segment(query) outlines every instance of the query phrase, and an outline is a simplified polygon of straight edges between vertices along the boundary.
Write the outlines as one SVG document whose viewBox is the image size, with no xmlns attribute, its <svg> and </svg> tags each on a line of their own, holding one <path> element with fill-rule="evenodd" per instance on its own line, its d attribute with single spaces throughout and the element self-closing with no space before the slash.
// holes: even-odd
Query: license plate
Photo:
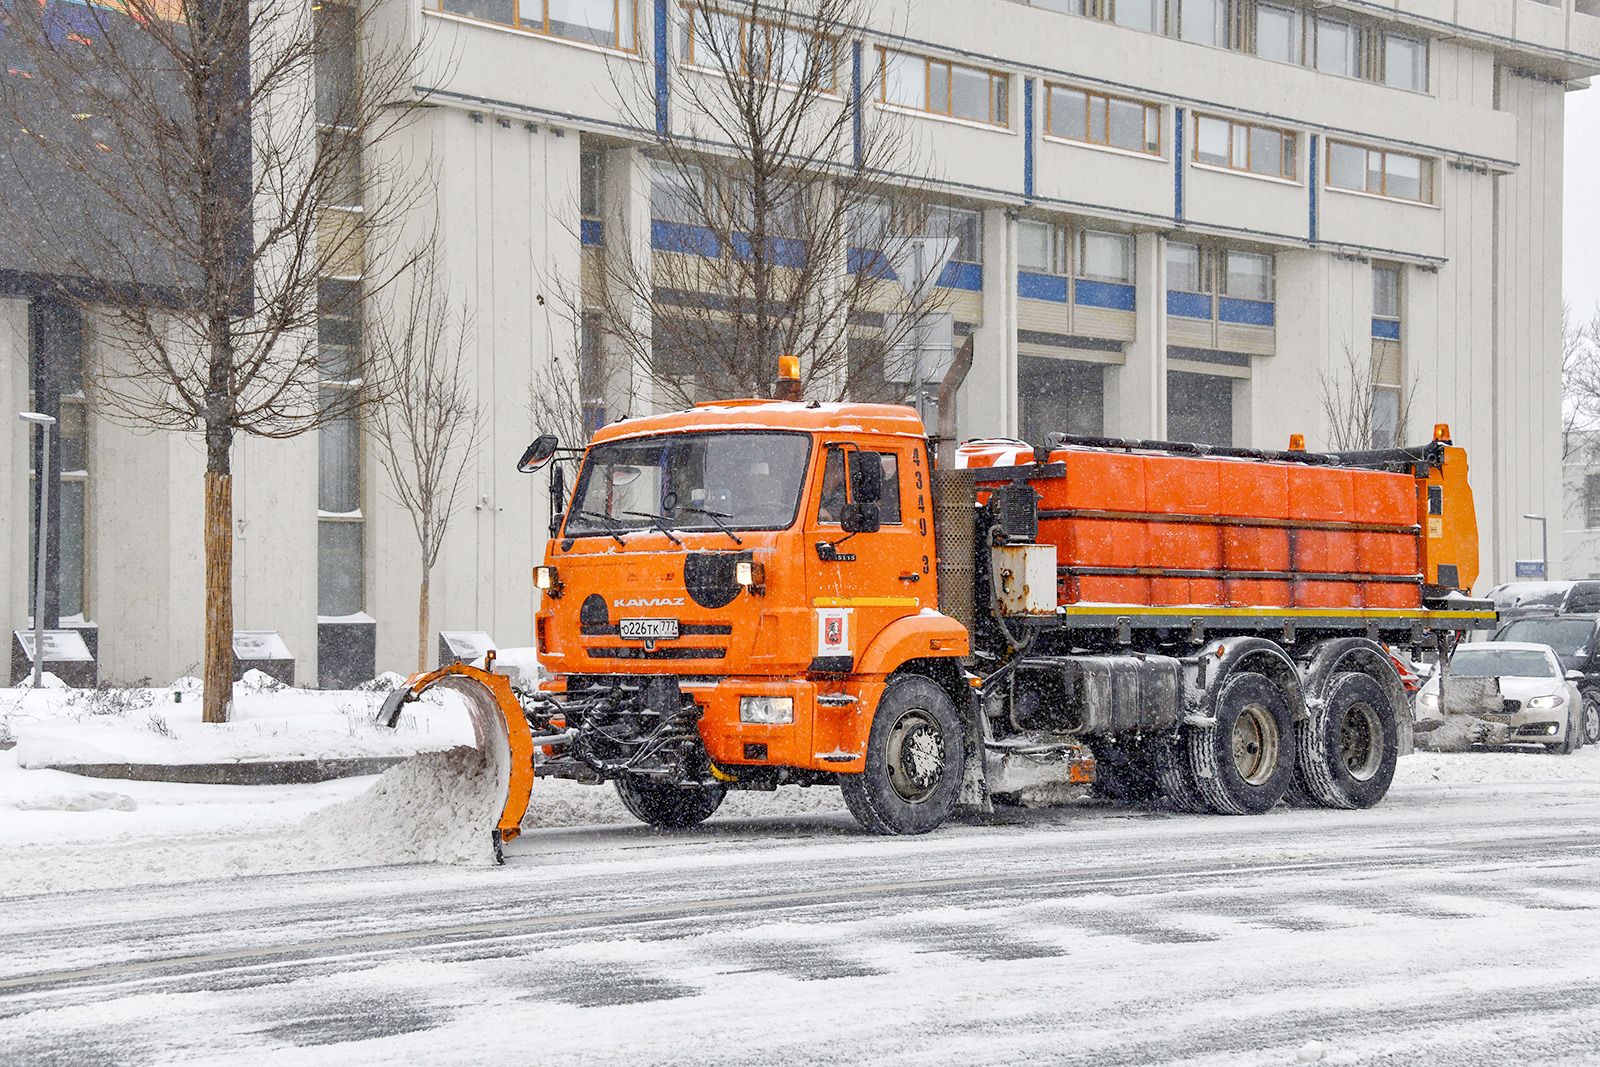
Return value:
<svg viewBox="0 0 1600 1067">
<path fill-rule="evenodd" d="M 644 640 L 648 641 L 673 640 L 679 638 L 679 621 L 674 618 L 637 618 L 635 619 L 621 619 L 620 624 L 620 638 L 627 640 Z"/>
</svg>

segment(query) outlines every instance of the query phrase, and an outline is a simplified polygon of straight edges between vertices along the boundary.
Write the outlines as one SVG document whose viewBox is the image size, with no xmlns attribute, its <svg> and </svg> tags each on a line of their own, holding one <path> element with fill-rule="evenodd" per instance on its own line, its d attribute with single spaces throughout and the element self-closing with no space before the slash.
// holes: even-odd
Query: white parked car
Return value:
<svg viewBox="0 0 1600 1067">
<path fill-rule="evenodd" d="M 1575 683 L 1582 673 L 1565 671 L 1554 651 L 1548 645 L 1500 641 L 1461 644 L 1456 650 L 1444 680 L 1444 700 L 1440 700 L 1440 678 L 1437 674 L 1422 687 L 1416 701 L 1417 747 L 1433 749 L 1461 749 L 1484 745 L 1540 745 L 1563 754 L 1570 753 L 1582 745 L 1583 699 Z"/>
</svg>

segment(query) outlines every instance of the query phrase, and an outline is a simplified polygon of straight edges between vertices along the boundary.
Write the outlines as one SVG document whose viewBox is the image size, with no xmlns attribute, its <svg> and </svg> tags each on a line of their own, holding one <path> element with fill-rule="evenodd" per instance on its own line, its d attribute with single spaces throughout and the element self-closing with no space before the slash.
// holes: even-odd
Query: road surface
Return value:
<svg viewBox="0 0 1600 1067">
<path fill-rule="evenodd" d="M 225 1063 L 885 1063 L 1479 1064 L 1600 1063 L 1600 785 L 1575 782 L 1403 786 L 1373 812 L 1279 811 L 1257 818 L 1205 817 L 1088 805 L 973 819 L 920 839 L 865 838 L 840 815 L 716 821 L 693 833 L 666 835 L 632 827 L 537 832 L 512 845 L 504 869 L 393 867 L 0 899 L 0 1059 L 8 1064 Z"/>
</svg>

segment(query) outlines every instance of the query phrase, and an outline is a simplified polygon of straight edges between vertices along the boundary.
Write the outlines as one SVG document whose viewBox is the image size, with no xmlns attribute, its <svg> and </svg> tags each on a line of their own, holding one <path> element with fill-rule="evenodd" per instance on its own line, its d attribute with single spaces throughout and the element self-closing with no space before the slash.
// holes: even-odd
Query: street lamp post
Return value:
<svg viewBox="0 0 1600 1067">
<path fill-rule="evenodd" d="M 1548 522 L 1546 516 L 1535 514 L 1525 514 L 1521 517 L 1525 519 L 1539 522 L 1541 526 L 1541 562 L 1544 580 L 1551 580 L 1548 553 Z"/>
<path fill-rule="evenodd" d="M 18 414 L 22 421 L 36 425 L 39 429 L 42 445 L 42 453 L 37 475 L 37 482 L 39 487 L 34 618 L 34 642 L 32 672 L 32 686 L 35 691 L 41 686 L 44 652 L 43 638 L 47 555 L 47 524 L 51 438 L 50 427 L 56 423 L 56 417 L 36 412 L 22 412 Z"/>
</svg>

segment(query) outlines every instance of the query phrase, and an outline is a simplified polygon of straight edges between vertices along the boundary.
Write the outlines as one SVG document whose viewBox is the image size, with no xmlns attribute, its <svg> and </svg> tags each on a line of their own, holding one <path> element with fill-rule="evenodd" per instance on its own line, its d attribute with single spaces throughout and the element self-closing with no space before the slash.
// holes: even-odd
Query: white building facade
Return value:
<svg viewBox="0 0 1600 1067">
<path fill-rule="evenodd" d="M 973 336 L 976 362 L 958 401 L 961 434 L 1042 440 L 1050 431 L 1280 448 L 1300 432 L 1314 449 L 1339 442 L 1324 403 L 1351 366 L 1368 367 L 1375 440 L 1426 439 L 1439 421 L 1468 449 L 1479 510 L 1485 590 L 1541 551 L 1526 514 L 1562 515 L 1559 375 L 1564 97 L 1600 68 L 1598 0 L 1335 0 L 905 0 L 870 6 L 870 22 L 837 40 L 839 102 L 903 123 L 932 167 L 918 171 L 956 204 L 929 228 L 958 242 L 941 282 L 958 337 Z M 556 291 L 566 281 L 592 285 L 606 254 L 682 255 L 650 149 L 682 122 L 672 85 L 684 75 L 687 5 L 676 0 L 386 0 L 397 31 L 426 41 L 432 61 L 417 85 L 430 104 L 407 134 L 412 157 L 430 160 L 450 294 L 472 310 L 471 371 L 484 413 L 466 506 L 456 515 L 433 582 L 433 629 L 487 631 L 503 646 L 530 644 L 534 598 L 528 575 L 545 537 L 544 485 L 513 470 L 533 427 L 531 392 L 603 339 L 576 337 Z M 419 569 L 410 520 L 388 497 L 373 450 L 349 426 L 286 442 L 241 442 L 236 467 L 238 627 L 279 631 L 296 656 L 302 684 L 350 680 L 330 662 L 337 626 L 370 626 L 373 650 L 353 671 L 413 668 Z M 172 434 L 141 434 L 89 414 L 74 419 L 57 569 L 60 614 L 97 625 L 102 677 L 163 679 L 190 670 L 200 651 L 200 444 Z M 0 437 L 0 599 L 21 626 L 28 594 L 29 438 L 15 421 Z M 0 294 L 0 407 L 27 408 L 33 352 L 48 342 L 35 297 Z M 63 405 L 92 411 L 93 383 L 64 382 Z M 639 404 L 614 392 L 594 404 L 612 418 Z M 348 343 L 348 322 L 327 327 L 327 344 Z M 646 106 L 623 97 L 635 84 L 655 91 Z M 1562 560 L 1561 523 L 1552 521 L 1550 556 Z M 78 344 L 96 344 L 91 320 Z"/>
</svg>

